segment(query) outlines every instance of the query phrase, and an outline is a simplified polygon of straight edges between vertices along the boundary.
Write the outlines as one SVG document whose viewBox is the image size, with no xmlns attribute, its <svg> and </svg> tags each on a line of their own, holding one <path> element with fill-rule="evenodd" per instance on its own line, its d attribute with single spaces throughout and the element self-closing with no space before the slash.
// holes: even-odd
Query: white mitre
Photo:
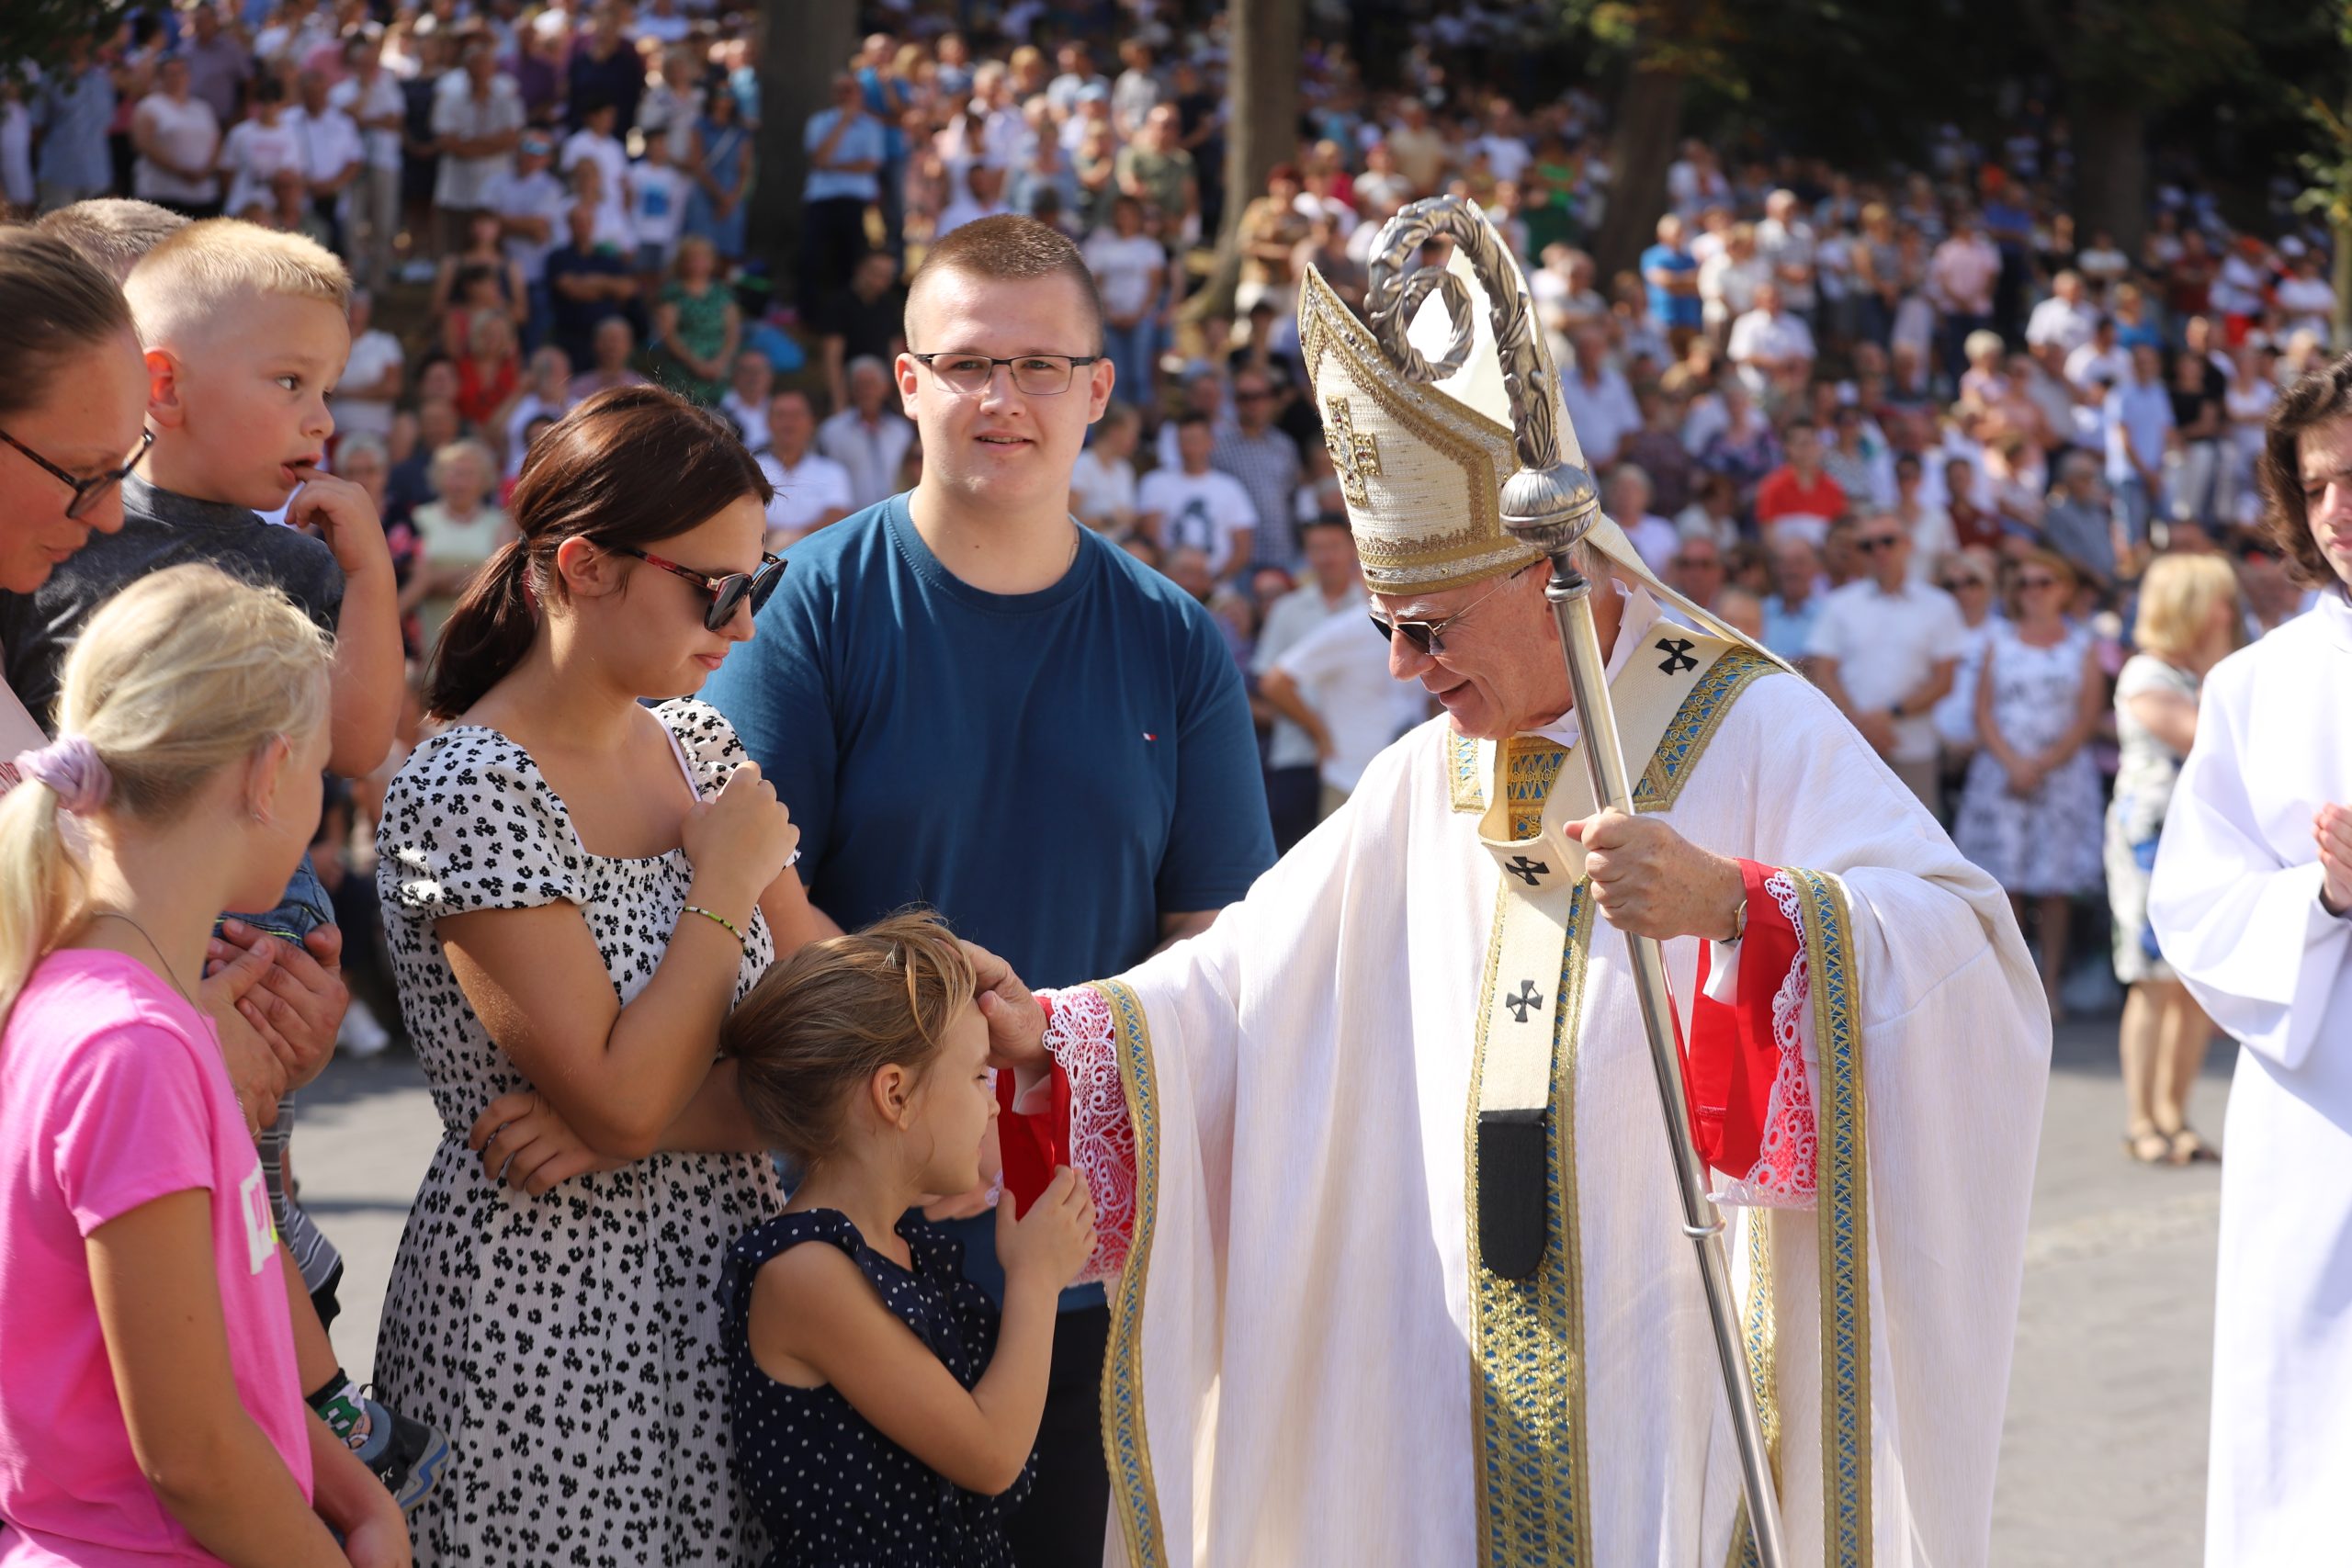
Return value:
<svg viewBox="0 0 2352 1568">
<path fill-rule="evenodd" d="M 1302 284 L 1298 316 L 1302 355 L 1342 493 L 1368 589 L 1374 593 L 1408 596 L 1457 587 L 1525 566 L 1542 554 L 1502 527 L 1499 501 L 1503 481 L 1520 467 L 1487 292 L 1458 244 L 1447 267 L 1469 290 L 1474 340 L 1463 367 L 1436 383 L 1407 380 L 1377 340 L 1310 265 Z M 1752 639 L 1660 581 L 1612 519 L 1597 515 L 1582 541 L 1620 581 L 1639 584 L 1700 628 L 1782 662 Z M 1442 357 L 1453 331 L 1442 297 L 1432 292 L 1408 328 L 1408 342 L 1432 363 Z M 1581 468 L 1585 461 L 1540 335 L 1535 340 L 1553 389 L 1561 459 Z M 1532 310 L 1523 275 L 1513 269 L 1524 309 Z"/>
</svg>

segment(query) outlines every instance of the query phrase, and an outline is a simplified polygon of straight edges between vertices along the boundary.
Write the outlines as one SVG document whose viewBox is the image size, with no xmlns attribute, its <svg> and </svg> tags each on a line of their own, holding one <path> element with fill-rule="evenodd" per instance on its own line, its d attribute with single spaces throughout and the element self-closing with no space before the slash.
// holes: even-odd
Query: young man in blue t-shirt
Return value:
<svg viewBox="0 0 2352 1568">
<path fill-rule="evenodd" d="M 1274 859 L 1255 737 L 1241 678 L 1213 620 L 1186 593 L 1069 517 L 1075 458 L 1114 389 L 1094 283 L 1074 244 L 1028 217 L 1004 215 L 962 226 L 934 245 L 910 288 L 898 387 L 920 429 L 925 463 L 919 486 L 808 536 L 757 618 L 758 637 L 730 658 L 707 688 L 803 829 L 803 873 L 816 905 L 850 930 L 908 903 L 925 902 L 1038 984 L 1068 984 L 1124 971 L 1161 944 L 1202 930 Z M 1023 1568 L 1100 1562 L 1108 1500 L 1098 1393 L 1108 1317 L 1099 1287 L 1064 1298 L 1035 1490 L 1010 1529 Z M 989 1221 L 958 1224 L 976 1279 L 995 1275 Z"/>
</svg>

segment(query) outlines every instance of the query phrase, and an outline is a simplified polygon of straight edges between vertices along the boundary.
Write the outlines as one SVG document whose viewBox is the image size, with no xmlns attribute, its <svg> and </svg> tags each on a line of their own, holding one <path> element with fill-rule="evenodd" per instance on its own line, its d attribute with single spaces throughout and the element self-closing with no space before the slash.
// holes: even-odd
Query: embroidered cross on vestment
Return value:
<svg viewBox="0 0 2352 1568">
<path fill-rule="evenodd" d="M 1377 437 L 1370 433 L 1355 432 L 1348 399 L 1335 395 L 1327 399 L 1326 441 L 1346 499 L 1358 507 L 1370 505 L 1367 477 L 1382 474 Z"/>
</svg>

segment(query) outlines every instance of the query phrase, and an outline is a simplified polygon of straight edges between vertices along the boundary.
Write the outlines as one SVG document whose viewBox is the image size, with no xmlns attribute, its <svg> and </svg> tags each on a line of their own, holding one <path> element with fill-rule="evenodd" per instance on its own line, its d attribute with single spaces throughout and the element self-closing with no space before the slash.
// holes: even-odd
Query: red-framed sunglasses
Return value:
<svg viewBox="0 0 2352 1568">
<path fill-rule="evenodd" d="M 748 599 L 755 615 L 764 604 L 786 564 L 785 558 L 763 551 L 760 569 L 754 573 L 733 573 L 714 577 L 632 547 L 615 547 L 616 552 L 634 558 L 695 583 L 712 596 L 704 618 L 707 630 L 723 631 Z"/>
</svg>

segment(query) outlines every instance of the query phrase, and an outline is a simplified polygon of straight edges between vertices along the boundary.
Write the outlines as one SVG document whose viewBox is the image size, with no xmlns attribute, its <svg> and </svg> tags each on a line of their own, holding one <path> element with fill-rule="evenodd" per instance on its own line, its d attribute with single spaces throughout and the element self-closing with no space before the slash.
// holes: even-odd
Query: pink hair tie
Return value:
<svg viewBox="0 0 2352 1568">
<path fill-rule="evenodd" d="M 111 794 L 112 776 L 88 738 L 69 732 L 41 749 L 21 752 L 15 761 L 20 774 L 47 787 L 58 795 L 61 807 L 71 814 L 85 814 L 104 805 Z"/>
</svg>

